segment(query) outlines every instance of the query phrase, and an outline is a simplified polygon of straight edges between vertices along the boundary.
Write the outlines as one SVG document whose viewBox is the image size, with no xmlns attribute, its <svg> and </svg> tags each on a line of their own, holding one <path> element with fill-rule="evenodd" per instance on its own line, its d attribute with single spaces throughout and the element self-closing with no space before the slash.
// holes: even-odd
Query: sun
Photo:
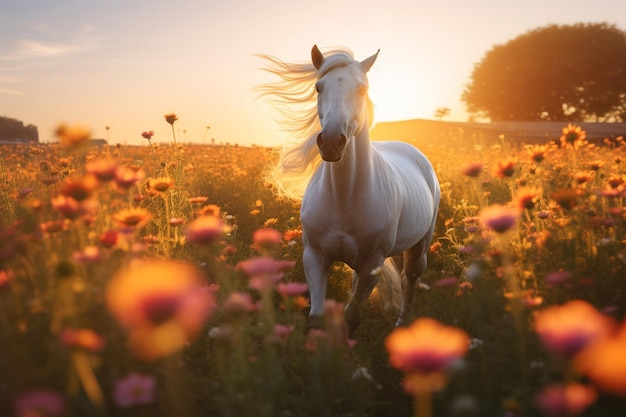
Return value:
<svg viewBox="0 0 626 417">
<path fill-rule="evenodd" d="M 425 113 L 428 101 L 423 94 L 424 87 L 416 76 L 408 71 L 395 69 L 386 71 L 380 71 L 386 68 L 374 67 L 369 74 L 369 95 L 375 106 L 375 117 L 376 121 L 395 121 L 427 117 Z M 431 114 L 434 109 L 429 111 Z"/>
</svg>

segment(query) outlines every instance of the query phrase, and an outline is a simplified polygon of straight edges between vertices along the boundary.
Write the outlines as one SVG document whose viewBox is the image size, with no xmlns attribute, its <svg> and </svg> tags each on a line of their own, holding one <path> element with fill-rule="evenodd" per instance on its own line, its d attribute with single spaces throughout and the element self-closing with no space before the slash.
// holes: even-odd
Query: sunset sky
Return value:
<svg viewBox="0 0 626 417">
<path fill-rule="evenodd" d="M 1 0 L 0 5 L 0 114 L 38 126 L 41 142 L 54 141 L 54 129 L 60 122 L 89 126 L 96 138 L 109 138 L 110 143 L 144 144 L 141 131 L 155 130 L 154 142 L 170 143 L 172 134 L 162 115 L 172 112 L 178 114 L 177 137 L 184 142 L 223 142 L 272 146 L 286 139 L 273 119 L 277 114 L 264 100 L 255 100 L 253 86 L 272 78 L 257 69 L 263 64 L 254 54 L 263 53 L 296 62 L 308 61 L 313 43 L 321 47 L 348 46 L 360 60 L 381 49 L 380 55 L 370 74 L 370 95 L 376 106 L 376 121 L 432 118 L 436 108 L 449 107 L 452 114 L 445 120 L 467 120 L 460 96 L 473 68 L 493 45 L 505 43 L 526 31 L 552 23 L 606 22 L 626 31 L 626 2 L 622 0 L 528 0 L 520 3 L 504 0 L 426 0 L 316 0 L 311 2 L 291 0 L 104 0 Z"/>
</svg>

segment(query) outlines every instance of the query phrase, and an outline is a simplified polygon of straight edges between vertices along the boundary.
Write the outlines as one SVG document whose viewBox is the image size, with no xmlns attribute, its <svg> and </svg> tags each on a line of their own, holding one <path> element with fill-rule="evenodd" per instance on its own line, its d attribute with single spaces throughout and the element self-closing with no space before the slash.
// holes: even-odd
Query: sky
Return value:
<svg viewBox="0 0 626 417">
<path fill-rule="evenodd" d="M 322 50 L 341 45 L 352 50 L 359 61 L 381 50 L 369 74 L 370 95 L 376 107 L 376 122 L 415 119 L 432 119 L 437 108 L 448 107 L 452 112 L 444 120 L 465 121 L 468 117 L 460 98 L 474 67 L 494 45 L 502 44 L 530 30 L 550 24 L 596 23 L 606 22 L 626 31 L 626 2 L 622 0 L 527 0 L 523 2 L 504 0 L 317 0 L 313 1 L 283 0 L 0 0 L 0 115 L 38 126 L 40 142 L 55 141 L 54 130 L 61 123 L 89 127 L 94 138 L 105 138 L 112 144 L 146 145 L 140 133 L 153 129 L 155 143 L 172 143 L 172 132 L 163 115 L 176 113 L 175 133 L 179 142 L 216 143 L 274 146 L 288 139 L 276 120 L 279 115 L 266 100 L 256 98 L 254 86 L 274 79 L 259 69 L 264 64 L 255 54 L 268 54 L 289 62 L 309 62 L 311 47 L 316 43 Z"/>
</svg>

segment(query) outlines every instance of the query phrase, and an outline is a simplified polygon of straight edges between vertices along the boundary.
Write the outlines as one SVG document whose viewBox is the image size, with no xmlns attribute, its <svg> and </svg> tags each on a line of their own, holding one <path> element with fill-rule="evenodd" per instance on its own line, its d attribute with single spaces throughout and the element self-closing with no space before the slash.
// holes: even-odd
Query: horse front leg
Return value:
<svg viewBox="0 0 626 417">
<path fill-rule="evenodd" d="M 330 263 L 321 253 L 310 246 L 305 246 L 303 256 L 303 264 L 305 276 L 309 290 L 310 300 L 310 310 L 309 315 L 310 325 L 316 328 L 320 328 L 322 324 L 322 317 L 324 310 L 324 303 L 327 291 L 327 276 Z"/>
<path fill-rule="evenodd" d="M 346 323 L 348 327 L 349 335 L 352 336 L 360 324 L 360 314 L 362 309 L 376 285 L 378 280 L 379 275 L 375 270 L 383 265 L 384 258 L 374 258 L 362 265 L 360 269 L 353 274 L 353 290 L 351 299 L 345 309 L 344 316 Z"/>
<path fill-rule="evenodd" d="M 403 293 L 399 316 L 396 322 L 396 327 L 406 324 L 407 318 L 411 311 L 411 304 L 413 299 L 416 283 L 426 270 L 427 262 L 427 250 L 428 244 L 422 241 L 417 244 L 403 253 L 404 261 L 404 266 L 402 274 L 402 285 Z"/>
</svg>

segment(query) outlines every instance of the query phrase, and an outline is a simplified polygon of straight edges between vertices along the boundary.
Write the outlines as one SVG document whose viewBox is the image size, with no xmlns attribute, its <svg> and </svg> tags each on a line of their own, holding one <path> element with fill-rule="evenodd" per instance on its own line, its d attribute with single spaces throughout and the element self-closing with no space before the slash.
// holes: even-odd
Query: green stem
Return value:
<svg viewBox="0 0 626 417">
<path fill-rule="evenodd" d="M 414 410 L 414 417 L 432 417 L 432 396 L 430 391 L 427 392 L 422 392 L 415 394 L 414 399 L 415 403 Z"/>
</svg>

